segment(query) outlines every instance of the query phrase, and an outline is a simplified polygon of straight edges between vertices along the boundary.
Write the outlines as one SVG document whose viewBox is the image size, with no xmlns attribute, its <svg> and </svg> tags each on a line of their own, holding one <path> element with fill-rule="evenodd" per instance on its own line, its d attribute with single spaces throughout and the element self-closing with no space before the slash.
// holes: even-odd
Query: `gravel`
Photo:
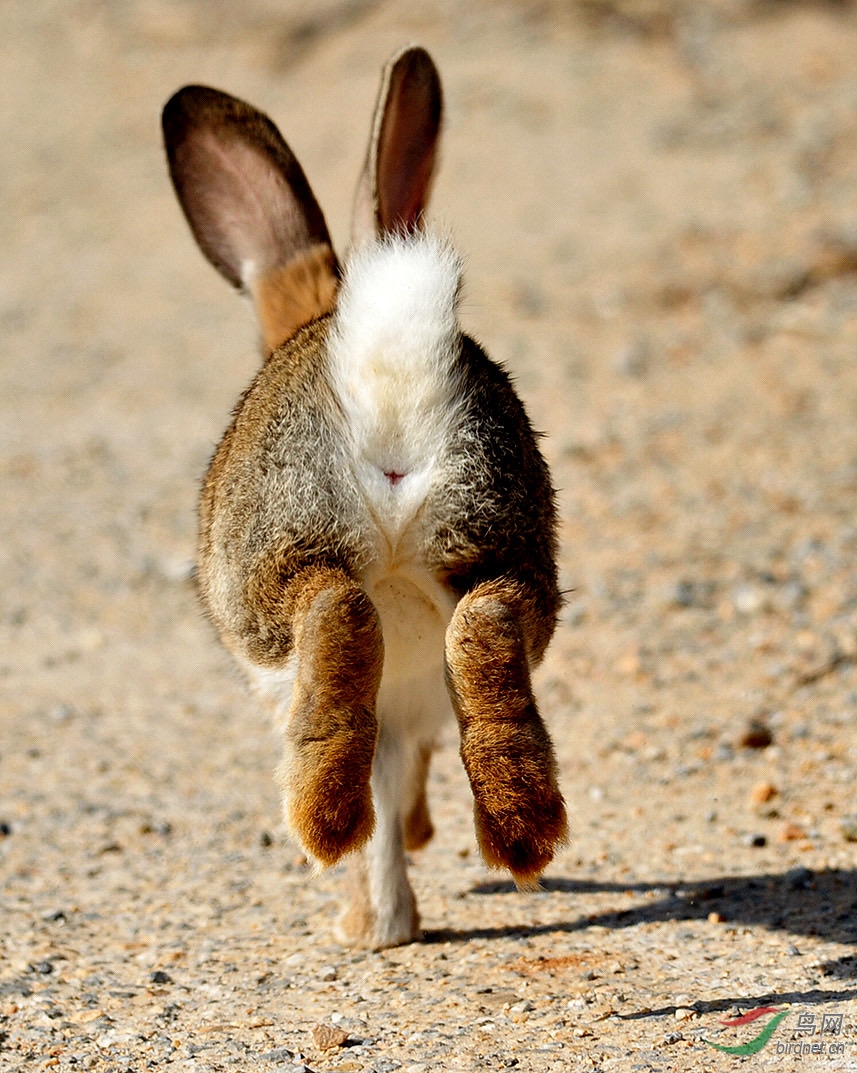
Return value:
<svg viewBox="0 0 857 1073">
<path fill-rule="evenodd" d="M 651 2 L 414 4 L 251 0 L 246 4 L 32 0 L 0 14 L 3 257 L 0 261 L 0 884 L 0 1070 L 312 1070 L 316 1073 L 495 1069 L 712 1071 L 728 1065 L 704 1040 L 745 1044 L 759 1028 L 719 1024 L 762 1005 L 791 1010 L 775 1040 L 794 1042 L 799 1015 L 843 1014 L 842 1051 L 825 1056 L 825 1070 L 853 1069 L 857 1027 L 855 819 L 857 668 L 857 361 L 855 11 L 853 5 Z M 536 685 L 554 739 L 573 835 L 533 895 L 481 865 L 453 726 L 440 745 L 428 788 L 437 834 L 412 865 L 425 941 L 382 953 L 339 946 L 333 930 L 345 880 L 341 867 L 314 878 L 281 825 L 274 777 L 279 744 L 198 611 L 192 581 L 198 477 L 257 361 L 251 324 L 193 247 L 168 185 L 156 128 L 161 104 L 183 82 L 209 82 L 251 99 L 277 118 L 304 165 L 342 248 L 381 62 L 411 39 L 430 47 L 445 78 L 449 123 L 434 206 L 468 259 L 463 321 L 516 376 L 560 488 L 562 573 L 569 603 Z M 786 1067 L 773 1042 L 751 1059 L 760 1069 Z M 313 1032 L 323 1024 L 345 1039 L 322 1049 Z"/>
</svg>

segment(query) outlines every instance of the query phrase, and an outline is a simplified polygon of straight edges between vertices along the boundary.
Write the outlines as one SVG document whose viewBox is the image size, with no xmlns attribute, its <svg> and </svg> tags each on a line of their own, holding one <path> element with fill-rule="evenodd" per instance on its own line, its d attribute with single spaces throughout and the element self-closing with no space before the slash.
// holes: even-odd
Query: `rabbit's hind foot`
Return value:
<svg viewBox="0 0 857 1073">
<path fill-rule="evenodd" d="M 409 943 L 421 939 L 420 919 L 412 889 L 403 870 L 396 877 L 392 885 L 373 893 L 368 874 L 365 852 L 348 857 L 348 885 L 349 903 L 339 920 L 336 929 L 339 940 L 346 944 L 372 949 L 381 949 Z"/>
</svg>

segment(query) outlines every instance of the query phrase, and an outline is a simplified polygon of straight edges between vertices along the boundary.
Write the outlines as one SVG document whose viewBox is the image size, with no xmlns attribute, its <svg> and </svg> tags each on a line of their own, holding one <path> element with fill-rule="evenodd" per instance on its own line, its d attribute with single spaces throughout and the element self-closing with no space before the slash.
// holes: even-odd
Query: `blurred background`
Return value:
<svg viewBox="0 0 857 1073">
<path fill-rule="evenodd" d="M 304 973 L 309 950 L 344 959 L 330 937 L 339 876 L 310 881 L 278 821 L 275 738 L 198 612 L 191 580 L 198 478 L 258 360 L 252 318 L 198 254 L 169 186 L 160 140 L 160 107 L 185 82 L 206 82 L 253 102 L 276 121 L 304 167 L 342 251 L 382 63 L 406 41 L 430 49 L 444 78 L 447 120 L 432 216 L 467 258 L 464 325 L 510 368 L 544 442 L 560 491 L 566 611 L 538 683 L 573 815 L 573 842 L 556 863 L 550 895 L 535 903 L 501 884 L 487 897 L 452 727 L 432 776 L 439 835 L 413 872 L 435 942 L 409 955 L 430 992 L 441 952 L 461 944 L 494 960 L 611 945 L 586 929 L 621 906 L 636 913 L 620 943 L 644 952 L 623 979 L 584 983 L 573 958 L 555 992 L 589 994 L 589 1012 L 694 996 L 702 979 L 722 1003 L 779 991 L 778 972 L 799 997 L 853 972 L 857 661 L 857 11 L 852 3 L 773 0 L 328 0 L 301 4 L 285 0 L 6 0 L 0 4 L 0 871 L 5 897 L 0 953 L 0 1037 L 10 1054 L 112 1062 L 168 1037 L 163 1011 L 173 1003 L 194 1032 L 212 1015 L 200 994 L 165 998 L 149 974 L 165 965 L 192 990 L 219 980 L 218 1017 L 234 1027 L 206 1038 L 212 1070 L 238 1053 L 248 1021 L 219 975 L 237 949 L 241 996 L 298 952 L 297 991 L 267 990 L 272 1024 L 303 1025 L 372 991 L 389 996 L 388 962 L 369 954 L 326 982 Z M 645 1027 L 618 1021 L 578 1038 L 564 1001 L 539 1005 L 515 1030 L 580 1048 L 634 1048 Z M 667 898 L 654 918 L 643 910 L 654 891 L 726 877 L 702 911 Z M 729 968 L 716 980 L 688 949 L 688 917 Z M 471 1023 L 474 1010 L 441 1003 L 430 1016 L 454 1033 Z M 389 1059 L 407 1065 L 406 1014 L 389 1022 Z M 751 953 L 733 950 L 708 911 L 745 927 Z M 96 1010 L 86 1043 L 73 1018 L 47 1015 L 55 1008 Z M 459 992 L 487 985 L 479 959 L 460 971 Z M 682 934 L 683 960 L 666 982 L 654 978 Z M 768 970 L 798 937 L 813 956 Z M 352 1068 L 380 1070 L 370 1045 Z M 412 1064 L 433 1052 L 427 1041 L 413 1045 Z M 530 1068 L 552 1068 L 550 1048 Z M 131 1001 L 132 1023 L 115 1011 Z"/>
</svg>

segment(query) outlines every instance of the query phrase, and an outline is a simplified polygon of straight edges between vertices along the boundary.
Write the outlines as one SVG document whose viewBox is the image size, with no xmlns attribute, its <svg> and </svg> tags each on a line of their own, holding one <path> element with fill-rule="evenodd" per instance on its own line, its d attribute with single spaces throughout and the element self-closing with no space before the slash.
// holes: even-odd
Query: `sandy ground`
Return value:
<svg viewBox="0 0 857 1073">
<path fill-rule="evenodd" d="M 790 1011 L 751 1067 L 781 1070 L 857 1069 L 857 574 L 857 13 L 851 4 L 610 0 L 572 3 L 225 0 L 8 0 L 0 5 L 0 869 L 0 1069 L 422 1071 L 437 1070 L 730 1070 L 742 1061 L 706 1044 L 745 1045 L 765 1022 L 726 1027 L 719 1022 L 761 1005 Z M 337 870 L 313 880 L 279 825 L 275 738 L 200 615 L 190 580 L 198 477 L 257 361 L 252 321 L 194 248 L 167 181 L 157 130 L 161 103 L 182 83 L 203 80 L 251 100 L 274 116 L 303 162 L 341 246 L 381 64 L 395 47 L 416 39 L 433 51 L 446 82 L 448 124 L 434 213 L 469 259 L 465 325 L 512 369 L 544 441 L 561 493 L 565 616 L 537 683 L 560 759 L 574 835 L 536 895 L 523 895 L 479 862 L 453 727 L 438 756 L 429 788 L 439 833 L 411 869 L 427 928 L 425 942 L 375 954 L 346 949 L 331 939 L 342 879 Z"/>
</svg>

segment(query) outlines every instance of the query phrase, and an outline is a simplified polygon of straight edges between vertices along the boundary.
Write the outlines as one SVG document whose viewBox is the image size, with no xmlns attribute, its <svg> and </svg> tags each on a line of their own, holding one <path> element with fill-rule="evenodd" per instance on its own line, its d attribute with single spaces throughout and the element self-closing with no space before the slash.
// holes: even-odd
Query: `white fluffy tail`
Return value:
<svg viewBox="0 0 857 1073">
<path fill-rule="evenodd" d="M 456 364 L 459 352 L 458 301 L 461 283 L 461 262 L 449 245 L 434 235 L 390 236 L 356 250 L 347 264 L 330 348 L 332 384 L 344 414 L 352 462 L 359 485 L 392 524 L 407 522 L 427 494 L 430 476 L 449 439 L 450 429 L 457 410 Z"/>
</svg>

